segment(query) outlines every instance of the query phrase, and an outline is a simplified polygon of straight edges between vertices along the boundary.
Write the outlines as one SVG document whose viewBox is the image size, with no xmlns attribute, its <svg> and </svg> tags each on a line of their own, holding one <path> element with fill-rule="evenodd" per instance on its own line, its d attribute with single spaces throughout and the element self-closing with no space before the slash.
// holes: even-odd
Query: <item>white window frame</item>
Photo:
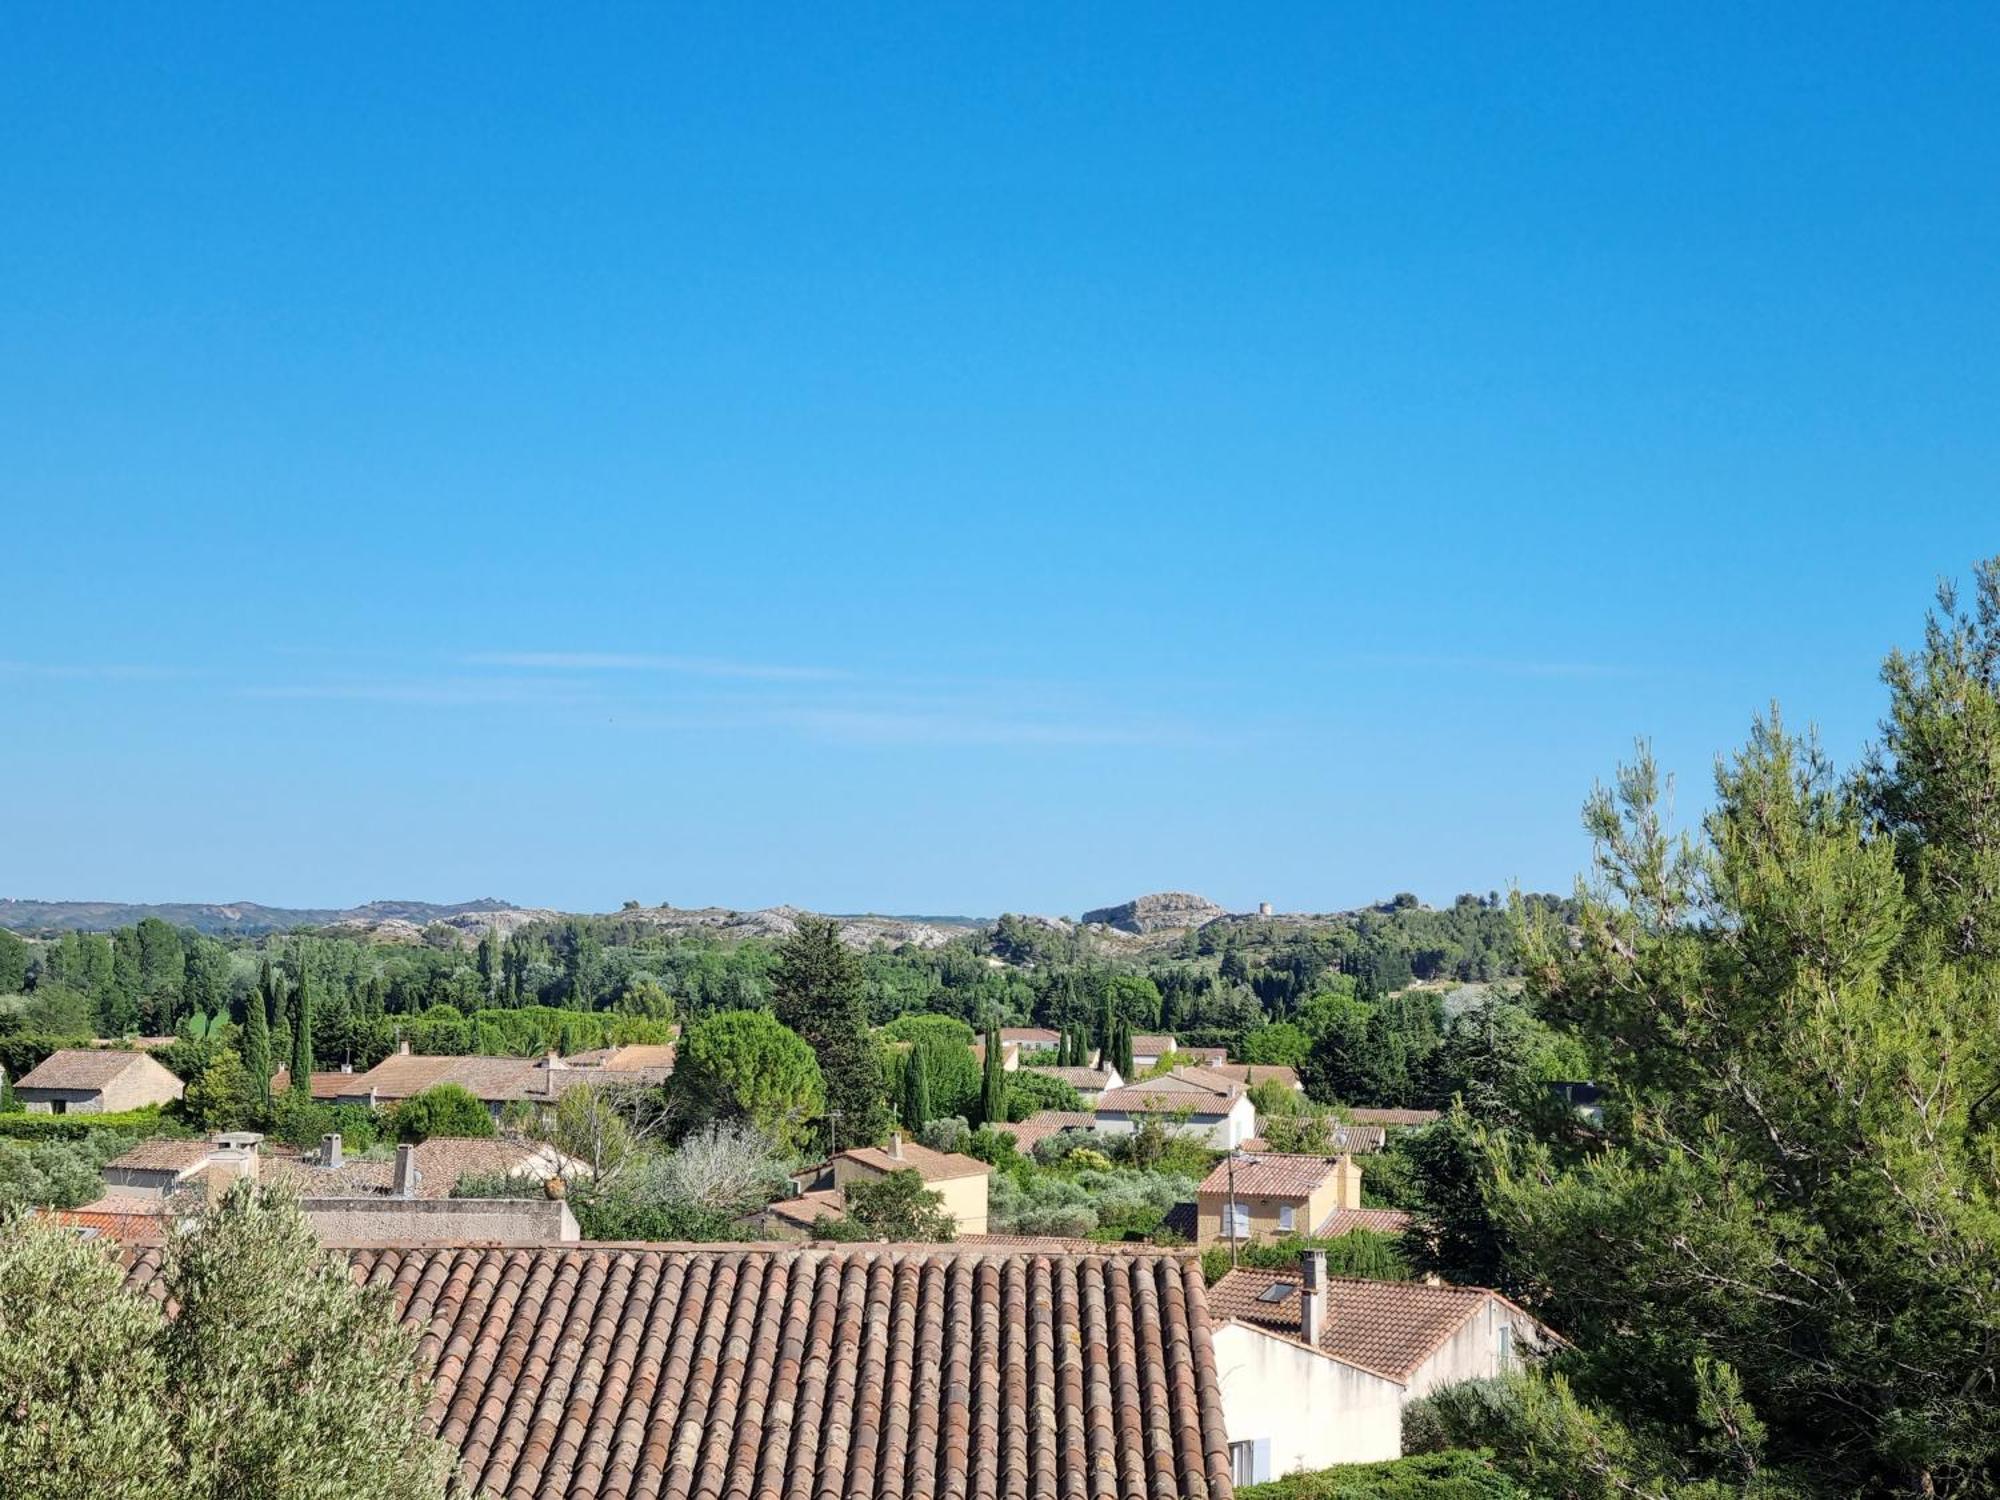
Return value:
<svg viewBox="0 0 2000 1500">
<path fill-rule="evenodd" d="M 1233 1204 L 1225 1204 L 1225 1213 L 1229 1220 L 1227 1238 L 1234 1240 L 1248 1240 L 1251 1235 L 1251 1218 L 1249 1205 L 1240 1201 Z"/>
<path fill-rule="evenodd" d="M 1296 1210 L 1293 1204 L 1280 1204 L 1278 1211 L 1278 1226 L 1281 1231 L 1290 1232 L 1296 1230 Z"/>
</svg>

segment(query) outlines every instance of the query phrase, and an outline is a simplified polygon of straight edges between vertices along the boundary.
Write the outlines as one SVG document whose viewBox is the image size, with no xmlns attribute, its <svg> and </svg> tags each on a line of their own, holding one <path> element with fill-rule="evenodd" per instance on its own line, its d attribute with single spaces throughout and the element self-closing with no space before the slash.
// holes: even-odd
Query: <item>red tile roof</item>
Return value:
<svg viewBox="0 0 2000 1500">
<path fill-rule="evenodd" d="M 1177 1047 L 1174 1056 L 1191 1064 L 1211 1065 L 1227 1061 L 1227 1049 L 1220 1047 Z"/>
<path fill-rule="evenodd" d="M 310 1097 L 317 1101 L 327 1102 L 353 1091 L 352 1084 L 359 1075 L 350 1072 L 328 1071 L 311 1073 L 308 1080 Z M 269 1092 L 275 1097 L 288 1091 L 290 1080 L 289 1069 L 280 1068 L 273 1076 Z"/>
<path fill-rule="evenodd" d="M 1197 1189 L 1201 1194 L 1225 1194 L 1232 1191 L 1244 1196 L 1307 1198 L 1323 1184 L 1337 1166 L 1337 1159 L 1317 1155 L 1243 1152 L 1216 1165 Z"/>
<path fill-rule="evenodd" d="M 1337 1278 L 1328 1278 L 1326 1326 L 1318 1347 L 1338 1359 L 1404 1382 L 1490 1299 L 1514 1306 L 1498 1294 L 1482 1288 Z M 1216 1319 L 1232 1318 L 1297 1340 L 1300 1326 L 1300 1273 L 1239 1269 L 1230 1271 L 1208 1291 L 1211 1310 Z M 1269 1288 L 1280 1284 L 1292 1286 L 1293 1294 L 1273 1304 L 1259 1299 Z"/>
<path fill-rule="evenodd" d="M 179 1081 L 156 1060 L 142 1052 L 86 1049 L 58 1049 L 14 1083 L 16 1088 L 76 1090 L 102 1090 L 134 1068 L 164 1076 L 169 1083 Z"/>
<path fill-rule="evenodd" d="M 891 1150 L 877 1147 L 852 1148 L 840 1153 L 838 1157 L 886 1174 L 898 1170 L 915 1170 L 928 1182 L 989 1175 L 993 1169 L 989 1164 L 964 1154 L 939 1152 L 907 1140 L 900 1147 L 900 1155 L 892 1154 Z"/>
<path fill-rule="evenodd" d="M 1098 1100 L 1099 1111 L 1129 1112 L 1165 1112 L 1189 1109 L 1200 1115 L 1225 1114 L 1244 1093 L 1241 1085 L 1227 1078 L 1202 1076 L 1216 1071 L 1209 1068 L 1185 1068 L 1104 1093 Z"/>
<path fill-rule="evenodd" d="M 1134 1054 L 1158 1057 L 1177 1051 L 1176 1040 L 1172 1035 L 1134 1035 L 1131 1040 Z"/>
<path fill-rule="evenodd" d="M 1057 1079 L 1082 1092 L 1103 1092 L 1111 1082 L 1111 1070 L 1084 1067 L 1046 1066 L 1028 1064 L 1023 1070 Z"/>
<path fill-rule="evenodd" d="M 1388 1234 L 1400 1234 L 1409 1224 L 1410 1216 L 1407 1212 L 1395 1209 L 1336 1209 L 1313 1232 L 1315 1238 L 1327 1239 L 1336 1238 L 1355 1229 L 1365 1229 Z"/>
<path fill-rule="evenodd" d="M 1009 1123 L 995 1128 L 1014 1135 L 1017 1153 L 1028 1155 L 1039 1142 L 1067 1130 L 1089 1130 L 1095 1128 L 1096 1116 L 1090 1111 L 1041 1111 L 1025 1120 Z"/>
<path fill-rule="evenodd" d="M 464 1484 L 498 1496 L 702 1500 L 1232 1500 L 1227 1438 L 1199 1263 L 1156 1254 L 1049 1254 L 928 1247 L 857 1246 L 828 1249 L 749 1247 L 358 1250 L 350 1254 L 356 1280 L 385 1289 L 399 1319 L 417 1332 L 432 1382 L 431 1420 L 460 1453 Z M 127 1283 L 158 1296 L 159 1251 L 134 1253 Z"/>
<path fill-rule="evenodd" d="M 1023 1027 L 1019 1028 L 1001 1028 L 999 1035 L 1003 1043 L 1013 1042 L 1026 1046 L 1052 1046 L 1060 1040 L 1060 1033 L 1049 1028 Z"/>
</svg>

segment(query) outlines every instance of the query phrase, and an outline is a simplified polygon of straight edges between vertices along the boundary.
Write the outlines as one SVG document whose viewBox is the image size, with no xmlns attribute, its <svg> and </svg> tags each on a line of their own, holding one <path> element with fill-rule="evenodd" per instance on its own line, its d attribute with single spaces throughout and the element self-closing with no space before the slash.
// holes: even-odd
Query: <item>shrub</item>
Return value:
<svg viewBox="0 0 2000 1500">
<path fill-rule="evenodd" d="M 123 1150 L 133 1137 L 103 1132 L 87 1140 L 27 1143 L 0 1139 L 0 1210 L 32 1207 L 73 1208 L 97 1199 L 104 1192 L 101 1170 L 103 1163 Z"/>
<path fill-rule="evenodd" d="M 158 1106 L 149 1106 L 132 1111 L 57 1115 L 34 1113 L 23 1113 L 0 1116 L 0 1138 L 52 1141 L 65 1140 L 80 1141 L 101 1133 L 109 1133 L 135 1139 L 156 1136 L 186 1136 L 192 1133 L 166 1118 Z"/>
<path fill-rule="evenodd" d="M 930 1149 L 942 1152 L 967 1152 L 973 1133 L 968 1121 L 963 1116 L 947 1116 L 930 1120 L 917 1134 L 918 1142 Z"/>
<path fill-rule="evenodd" d="M 491 1137 L 496 1133 L 491 1115 L 483 1103 L 459 1084 L 442 1083 L 403 1100 L 390 1114 L 390 1124 L 397 1139 L 406 1142 L 419 1142 L 435 1137 Z"/>
<path fill-rule="evenodd" d="M 1414 1274 L 1402 1253 L 1398 1237 L 1358 1228 L 1331 1240 L 1297 1236 L 1237 1246 L 1235 1263 L 1248 1268 L 1272 1270 L 1296 1269 L 1301 1251 L 1319 1249 L 1326 1251 L 1328 1274 L 1376 1280 L 1404 1281 L 1413 1279 Z M 1204 1279 L 1211 1285 L 1232 1268 L 1230 1247 L 1222 1244 L 1203 1253 Z"/>
<path fill-rule="evenodd" d="M 1490 1453 L 1462 1450 L 1424 1454 L 1376 1463 L 1343 1465 L 1323 1470 L 1295 1473 L 1276 1480 L 1237 1489 L 1238 1500 L 1532 1500 L 1528 1493 L 1494 1467 Z"/>
<path fill-rule="evenodd" d="M 1006 1075 L 1008 1094 L 1008 1113 L 1010 1120 L 1020 1121 L 1047 1110 L 1076 1112 L 1083 1109 L 1081 1097 L 1073 1086 L 1058 1078 L 1024 1069 Z"/>
</svg>

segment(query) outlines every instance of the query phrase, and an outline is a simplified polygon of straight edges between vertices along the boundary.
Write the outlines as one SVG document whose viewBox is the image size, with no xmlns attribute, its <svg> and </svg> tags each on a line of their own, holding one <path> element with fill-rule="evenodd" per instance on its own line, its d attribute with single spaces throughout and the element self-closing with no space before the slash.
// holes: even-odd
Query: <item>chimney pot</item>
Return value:
<svg viewBox="0 0 2000 1500">
<path fill-rule="evenodd" d="M 408 1144 L 398 1145 L 393 1171 L 392 1192 L 395 1197 L 412 1198 L 415 1194 L 420 1175 L 415 1165 L 415 1146 Z"/>
<path fill-rule="evenodd" d="M 339 1169 L 343 1166 L 342 1147 L 342 1139 L 340 1133 L 329 1133 L 322 1136 L 320 1155 L 321 1166 L 328 1169 Z"/>
<path fill-rule="evenodd" d="M 1302 1283 L 1300 1294 L 1301 1338 L 1308 1345 L 1317 1347 L 1324 1332 L 1327 1316 L 1327 1287 L 1326 1258 L 1324 1250 L 1306 1250 L 1300 1256 Z"/>
</svg>

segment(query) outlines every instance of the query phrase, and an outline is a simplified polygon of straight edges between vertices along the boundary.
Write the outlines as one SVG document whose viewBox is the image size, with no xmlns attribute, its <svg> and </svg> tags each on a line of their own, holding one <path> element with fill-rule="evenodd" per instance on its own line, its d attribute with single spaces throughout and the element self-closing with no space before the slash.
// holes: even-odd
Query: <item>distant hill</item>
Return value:
<svg viewBox="0 0 2000 1500">
<path fill-rule="evenodd" d="M 340 923 L 367 926 L 398 920 L 418 925 L 516 909 L 512 903 L 486 897 L 472 902 L 446 904 L 404 900 L 382 900 L 344 909 L 280 908 L 253 902 L 217 903 L 136 903 L 0 899 L 0 927 L 26 934 L 114 930 L 150 917 L 205 933 L 254 935 L 304 926 L 324 926 Z"/>
</svg>

